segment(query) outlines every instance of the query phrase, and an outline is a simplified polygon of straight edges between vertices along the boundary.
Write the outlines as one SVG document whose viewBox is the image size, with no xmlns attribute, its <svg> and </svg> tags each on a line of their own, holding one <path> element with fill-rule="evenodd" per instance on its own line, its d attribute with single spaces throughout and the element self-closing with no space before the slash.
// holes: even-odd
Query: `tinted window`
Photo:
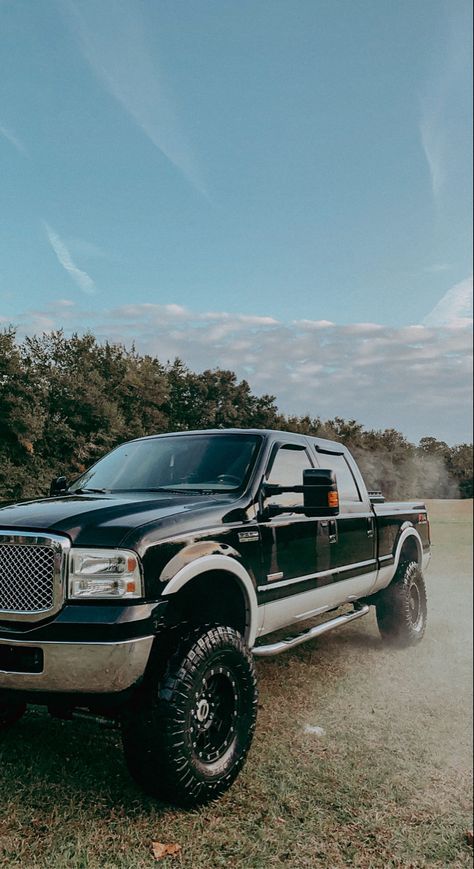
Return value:
<svg viewBox="0 0 474 869">
<path fill-rule="evenodd" d="M 344 456 L 330 453 L 323 453 L 318 451 L 318 461 L 321 468 L 334 470 L 336 474 L 339 496 L 341 501 L 357 502 L 361 501 L 360 495 L 350 468 Z"/>
<path fill-rule="evenodd" d="M 295 448 L 288 446 L 283 446 L 279 450 L 267 478 L 267 482 L 283 486 L 289 486 L 302 485 L 303 481 L 303 471 L 312 467 L 309 457 L 305 449 Z M 280 495 L 274 496 L 269 499 L 270 503 L 291 507 L 303 505 L 303 497 L 302 493 L 284 493 Z"/>
<path fill-rule="evenodd" d="M 153 489 L 165 487 L 185 490 L 202 488 L 213 491 L 231 491 L 241 488 L 249 477 L 261 439 L 254 435 L 224 435 L 187 435 L 160 437 L 124 444 L 102 459 L 71 486 L 71 491 L 84 488 L 96 488 L 125 491 Z"/>
</svg>

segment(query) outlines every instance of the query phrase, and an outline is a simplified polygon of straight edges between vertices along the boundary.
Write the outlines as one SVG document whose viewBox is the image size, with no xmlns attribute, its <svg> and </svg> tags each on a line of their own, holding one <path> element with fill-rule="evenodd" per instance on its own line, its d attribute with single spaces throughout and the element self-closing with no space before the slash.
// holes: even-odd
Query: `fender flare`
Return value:
<svg viewBox="0 0 474 869">
<path fill-rule="evenodd" d="M 246 641 L 251 649 L 254 644 L 259 628 L 260 617 L 255 587 L 249 574 L 243 566 L 232 557 L 217 554 L 201 557 L 186 565 L 177 572 L 173 578 L 168 581 L 161 594 L 165 596 L 177 593 L 189 582 L 199 576 L 212 571 L 221 571 L 233 575 L 238 581 L 241 588 L 244 593 L 248 610 L 249 620 L 246 630 Z"/>
<path fill-rule="evenodd" d="M 421 538 L 413 525 L 404 528 L 398 538 L 394 556 L 394 567 L 396 572 L 398 568 L 401 552 L 405 541 L 410 537 L 414 537 L 416 542 L 418 555 L 418 563 L 421 568 L 423 561 L 423 547 Z"/>
</svg>

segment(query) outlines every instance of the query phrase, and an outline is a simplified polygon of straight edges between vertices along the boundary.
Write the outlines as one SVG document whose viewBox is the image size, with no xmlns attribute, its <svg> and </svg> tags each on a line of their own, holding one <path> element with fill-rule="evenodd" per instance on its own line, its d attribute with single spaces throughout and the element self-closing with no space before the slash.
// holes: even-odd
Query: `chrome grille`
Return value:
<svg viewBox="0 0 474 869">
<path fill-rule="evenodd" d="M 68 562 L 69 539 L 61 535 L 36 533 L 38 532 L 0 530 L 0 620 L 37 621 L 55 614 L 64 604 Z"/>
<path fill-rule="evenodd" d="M 48 611 L 53 607 L 54 591 L 55 553 L 51 547 L 35 545 L 7 544 L 0 544 L 0 610 L 20 613 L 31 613 Z"/>
</svg>

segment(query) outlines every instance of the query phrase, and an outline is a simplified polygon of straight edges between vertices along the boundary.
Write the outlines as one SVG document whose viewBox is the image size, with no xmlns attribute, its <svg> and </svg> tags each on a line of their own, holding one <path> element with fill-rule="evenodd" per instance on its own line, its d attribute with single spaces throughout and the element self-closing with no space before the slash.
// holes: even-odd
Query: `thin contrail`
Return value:
<svg viewBox="0 0 474 869">
<path fill-rule="evenodd" d="M 44 226 L 51 246 L 60 264 L 70 275 L 78 287 L 86 294 L 93 294 L 95 291 L 95 285 L 93 280 L 88 273 L 78 267 L 74 262 L 68 249 L 65 244 L 57 233 L 48 223 L 44 222 Z"/>
</svg>

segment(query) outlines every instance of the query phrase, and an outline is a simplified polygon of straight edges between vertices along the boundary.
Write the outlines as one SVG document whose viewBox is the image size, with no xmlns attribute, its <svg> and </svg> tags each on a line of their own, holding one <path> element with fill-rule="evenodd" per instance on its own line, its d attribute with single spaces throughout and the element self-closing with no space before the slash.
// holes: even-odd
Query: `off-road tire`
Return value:
<svg viewBox="0 0 474 869">
<path fill-rule="evenodd" d="M 422 572 L 417 563 L 412 561 L 400 564 L 392 583 L 378 595 L 376 606 L 377 621 L 381 636 L 390 645 L 404 647 L 415 645 L 422 640 L 426 629 L 427 617 L 427 599 L 426 588 Z"/>
<path fill-rule="evenodd" d="M 18 722 L 24 714 L 26 710 L 26 704 L 16 703 L 10 703 L 0 700 L 0 733 L 8 730 Z"/>
<path fill-rule="evenodd" d="M 145 791 L 163 801 L 187 807 L 203 804 L 216 798 L 229 788 L 242 768 L 251 744 L 256 722 L 257 690 L 253 658 L 241 635 L 233 628 L 222 626 L 203 626 L 189 629 L 181 638 L 168 660 L 165 671 L 143 696 L 139 707 L 123 721 L 123 739 L 126 762 L 132 776 Z"/>
</svg>

